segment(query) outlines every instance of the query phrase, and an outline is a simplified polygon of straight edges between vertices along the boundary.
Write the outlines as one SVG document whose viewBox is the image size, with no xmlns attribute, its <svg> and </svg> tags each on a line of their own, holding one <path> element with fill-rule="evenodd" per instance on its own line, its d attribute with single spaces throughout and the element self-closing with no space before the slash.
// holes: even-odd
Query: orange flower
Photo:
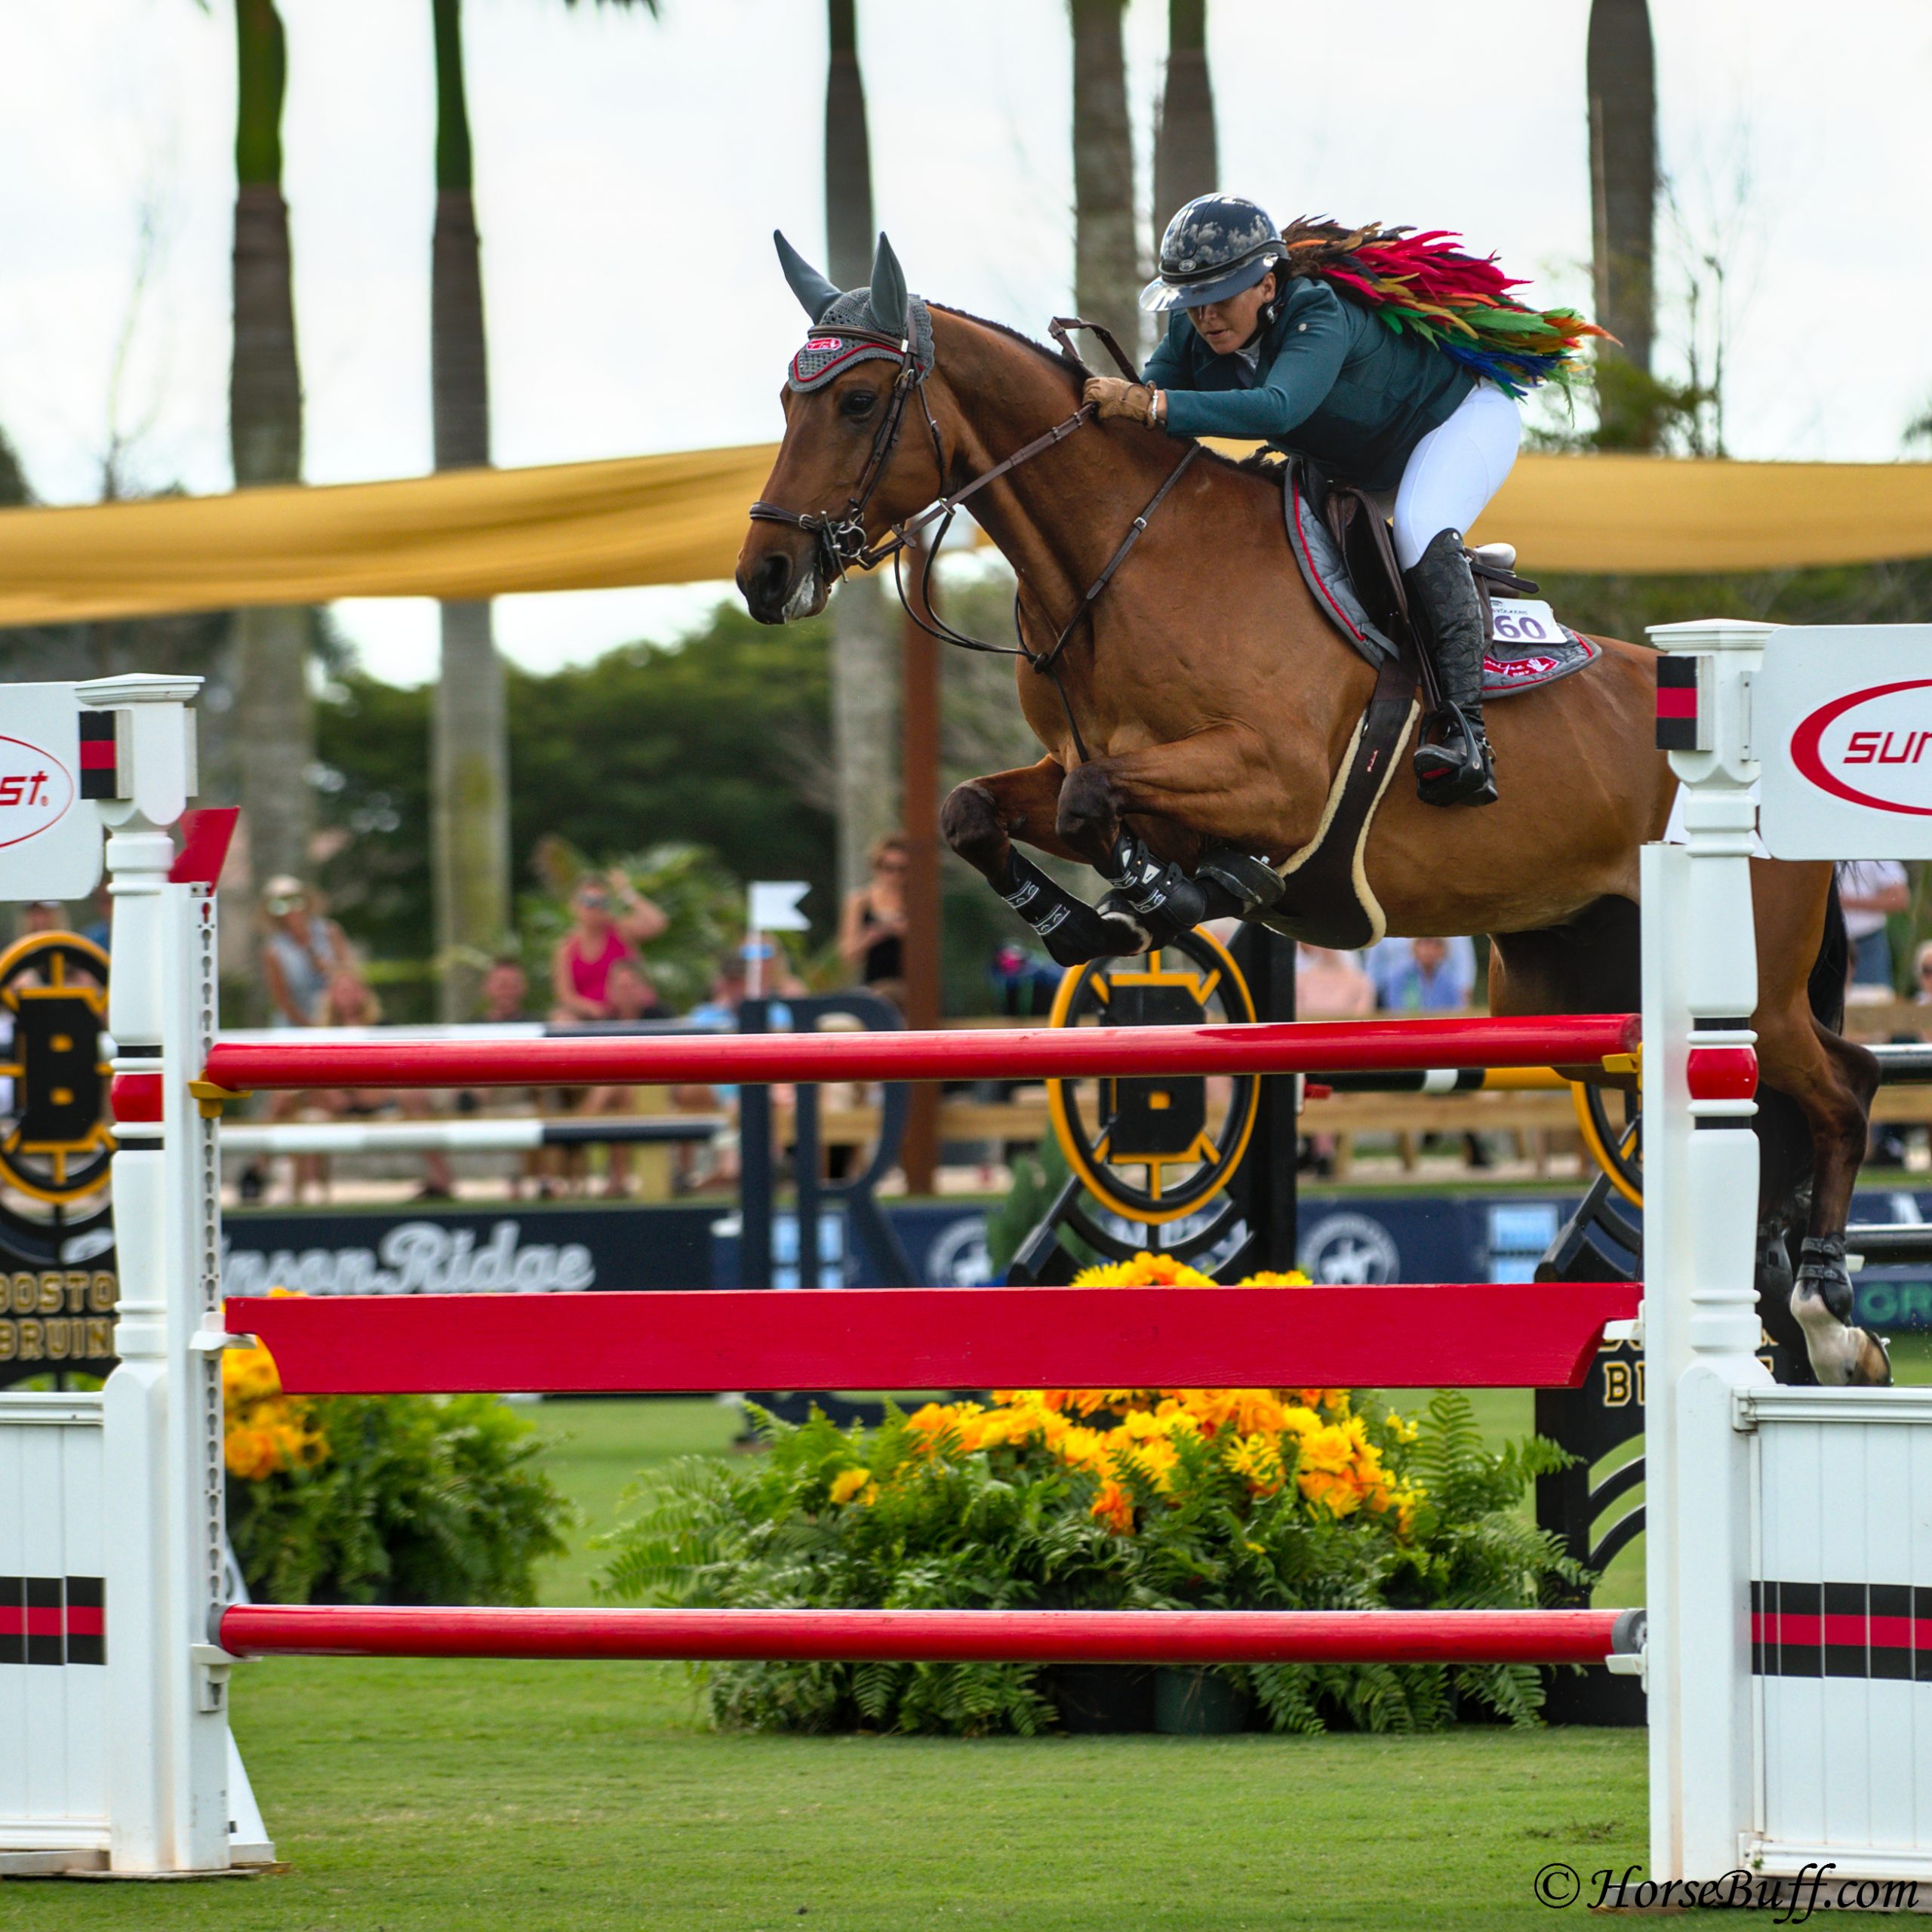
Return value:
<svg viewBox="0 0 1932 1932">
<path fill-rule="evenodd" d="M 1132 1500 L 1118 1478 L 1109 1477 L 1100 1484 L 1091 1508 L 1091 1515 L 1115 1534 L 1130 1534 L 1134 1527 Z"/>
</svg>

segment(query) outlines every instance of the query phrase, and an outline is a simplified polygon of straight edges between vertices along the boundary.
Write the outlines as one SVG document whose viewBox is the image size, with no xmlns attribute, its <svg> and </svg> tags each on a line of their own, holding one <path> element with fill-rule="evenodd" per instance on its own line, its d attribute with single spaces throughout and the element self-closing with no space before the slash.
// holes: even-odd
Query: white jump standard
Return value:
<svg viewBox="0 0 1932 1932">
<path fill-rule="evenodd" d="M 1657 641 L 1695 665 L 1694 748 L 1675 751 L 1687 843 L 1643 854 L 1646 1281 L 1639 1326 L 1647 1374 L 1647 1639 L 1635 1651 L 1635 1624 L 1567 1626 L 1560 1656 L 1599 1641 L 1611 1666 L 1644 1675 L 1650 1695 L 1652 1876 L 1712 1880 L 1740 1867 L 1774 1875 L 1831 1861 L 1842 1875 L 1932 1880 L 1932 1666 L 1919 1667 L 1915 1606 L 1932 1593 L 1932 1394 L 1895 1389 L 1777 1388 L 1760 1365 L 1753 1273 L 1758 1184 L 1751 856 L 1758 835 L 1777 856 L 1815 857 L 1828 829 L 1839 857 L 1932 857 L 1932 801 L 1844 774 L 1866 734 L 1912 724 L 1930 638 L 1924 630 L 1798 630 L 1720 622 L 1668 627 Z M 100 844 L 75 837 L 69 814 L 105 826 L 117 912 L 110 1026 L 116 1043 L 115 1210 L 122 1284 L 118 1368 L 99 1396 L 0 1394 L 0 1573 L 23 1580 L 14 1649 L 0 1609 L 0 1870 L 89 1869 L 131 1876 L 221 1872 L 272 1857 L 228 1735 L 222 1547 L 221 1350 L 229 1345 L 220 1276 L 220 1073 L 246 1070 L 252 1048 L 217 1051 L 213 871 L 205 856 L 177 861 L 168 831 L 192 793 L 192 680 L 133 678 L 20 689 L 29 750 L 96 780 L 63 810 L 58 853 L 0 822 L 0 894 L 78 898 L 92 887 Z M 590 1611 L 540 1628 L 543 1611 L 475 1613 L 506 1651 L 646 1644 L 678 1654 L 678 1613 L 636 1613 L 628 1630 Z M 841 1654 L 841 1643 L 1078 1644 L 1072 1625 L 1006 1638 L 945 1622 L 931 1635 L 883 1623 L 860 1633 L 774 1624 L 770 1654 Z M 257 1652 L 357 1646 L 324 1607 L 234 1615 L 232 1641 Z M 498 1654 L 451 1625 L 394 1629 L 373 1611 L 356 1626 L 367 1647 Z M 1374 1657 L 1379 1623 L 1278 1631 L 1271 1641 Z M 822 1035 L 790 1048 L 768 1038 L 766 1078 L 814 1078 L 831 1049 Z M 1105 1641 L 1161 1650 L 1164 1613 L 1145 1613 Z M 1530 1611 L 1510 1641 L 1533 1652 L 1559 1639 Z M 288 1303 L 311 1324 L 355 1317 L 352 1304 Z M 1415 1640 L 1453 1658 L 1458 1614 Z M 672 1067 L 716 1042 L 655 1042 Z M 1242 1339 L 1202 1331 L 1189 1339 L 1198 1358 Z M 1421 1032 L 1407 1066 L 1438 1066 Z M 1768 780 L 1761 827 L 1752 791 L 1762 763 Z M 1257 1368 L 1279 1372 L 1287 1344 L 1277 1342 Z"/>
</svg>

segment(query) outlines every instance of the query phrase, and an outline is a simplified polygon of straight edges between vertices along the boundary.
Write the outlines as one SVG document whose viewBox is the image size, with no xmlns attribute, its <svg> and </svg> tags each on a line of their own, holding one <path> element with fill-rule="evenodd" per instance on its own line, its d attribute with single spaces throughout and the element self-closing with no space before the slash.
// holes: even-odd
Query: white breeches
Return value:
<svg viewBox="0 0 1932 1932">
<path fill-rule="evenodd" d="M 1432 539 L 1445 528 L 1466 532 L 1500 487 L 1516 458 L 1522 432 L 1518 403 L 1492 383 L 1481 380 L 1447 420 L 1422 438 L 1409 458 L 1396 494 L 1393 512 L 1394 545 L 1398 562 L 1405 571 L 1417 563 Z"/>
</svg>

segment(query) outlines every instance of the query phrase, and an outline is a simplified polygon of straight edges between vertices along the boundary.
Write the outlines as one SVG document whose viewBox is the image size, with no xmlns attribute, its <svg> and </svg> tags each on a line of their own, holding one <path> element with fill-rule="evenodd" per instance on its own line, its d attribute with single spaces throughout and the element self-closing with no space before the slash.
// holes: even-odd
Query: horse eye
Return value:
<svg viewBox="0 0 1932 1932">
<path fill-rule="evenodd" d="M 840 405 L 841 413 L 853 418 L 861 417 L 871 413 L 876 404 L 876 395 L 872 390 L 861 389 L 847 392 L 841 398 Z"/>
</svg>

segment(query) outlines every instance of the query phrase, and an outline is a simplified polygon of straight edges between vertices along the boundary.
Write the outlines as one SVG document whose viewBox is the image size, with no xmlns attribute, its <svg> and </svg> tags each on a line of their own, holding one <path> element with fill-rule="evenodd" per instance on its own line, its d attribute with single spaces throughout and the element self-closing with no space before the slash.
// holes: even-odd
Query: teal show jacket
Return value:
<svg viewBox="0 0 1932 1932">
<path fill-rule="evenodd" d="M 1275 320 L 1258 339 L 1259 361 L 1253 368 L 1239 353 L 1217 354 L 1208 346 L 1184 311 L 1177 312 L 1146 365 L 1143 380 L 1168 392 L 1167 428 L 1171 435 L 1263 439 L 1287 452 L 1306 454 L 1337 477 L 1372 491 L 1395 488 L 1417 442 L 1447 419 L 1474 387 L 1475 378 L 1446 355 L 1413 336 L 1401 334 L 1318 278 L 1293 279 Z"/>
</svg>

